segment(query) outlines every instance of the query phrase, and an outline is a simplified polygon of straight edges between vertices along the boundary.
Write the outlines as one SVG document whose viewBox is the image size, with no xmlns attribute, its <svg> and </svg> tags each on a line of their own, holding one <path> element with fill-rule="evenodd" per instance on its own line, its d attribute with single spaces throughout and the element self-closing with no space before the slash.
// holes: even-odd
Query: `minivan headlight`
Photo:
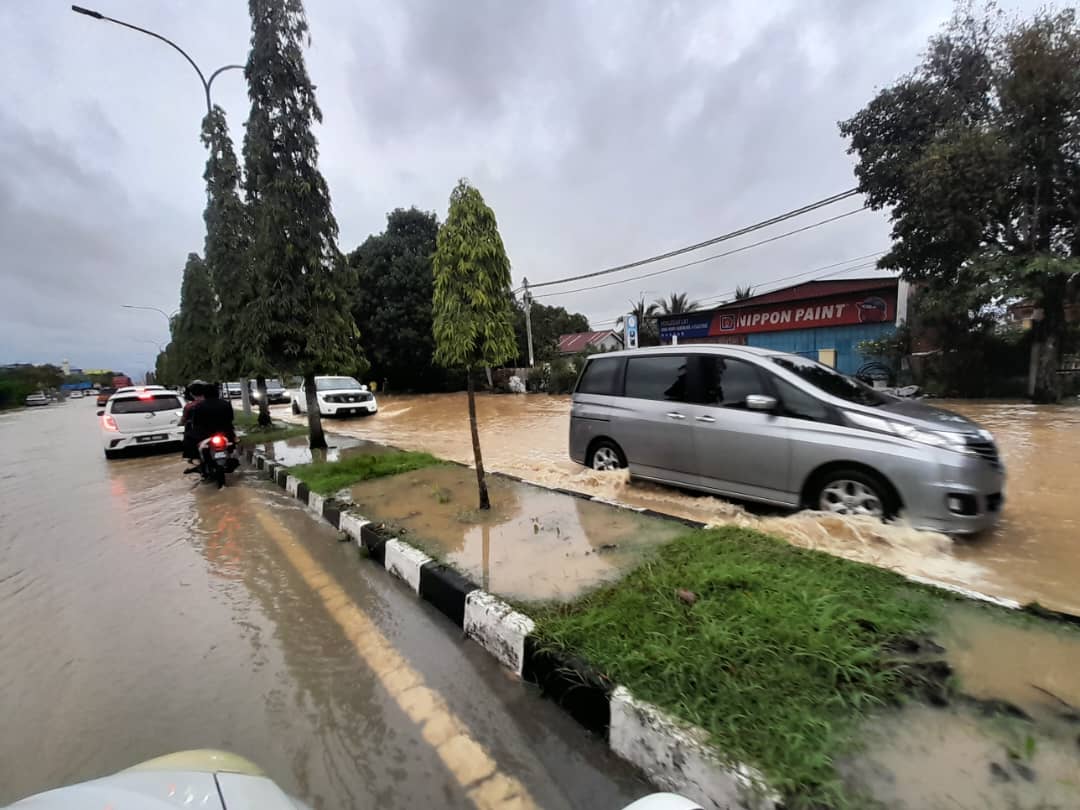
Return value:
<svg viewBox="0 0 1080 810">
<path fill-rule="evenodd" d="M 897 422 L 883 418 L 855 412 L 845 412 L 845 416 L 855 425 L 899 436 L 912 441 L 964 453 L 974 452 L 968 445 L 964 434 L 955 432 L 927 430 L 902 422 Z"/>
</svg>

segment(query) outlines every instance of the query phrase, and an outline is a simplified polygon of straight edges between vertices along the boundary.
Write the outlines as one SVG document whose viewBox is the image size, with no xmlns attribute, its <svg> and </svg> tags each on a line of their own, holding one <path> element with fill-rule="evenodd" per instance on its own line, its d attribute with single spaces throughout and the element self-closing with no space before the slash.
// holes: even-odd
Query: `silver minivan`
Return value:
<svg viewBox="0 0 1080 810">
<path fill-rule="evenodd" d="M 574 461 L 599 470 L 627 467 L 633 477 L 739 499 L 831 512 L 889 518 L 901 513 L 914 527 L 950 533 L 974 533 L 993 526 L 1001 519 L 1005 472 L 991 434 L 969 419 L 946 410 L 882 393 L 815 361 L 796 355 L 745 346 L 685 345 L 598 354 L 588 359 L 573 393 L 570 427 L 570 456 Z"/>
</svg>

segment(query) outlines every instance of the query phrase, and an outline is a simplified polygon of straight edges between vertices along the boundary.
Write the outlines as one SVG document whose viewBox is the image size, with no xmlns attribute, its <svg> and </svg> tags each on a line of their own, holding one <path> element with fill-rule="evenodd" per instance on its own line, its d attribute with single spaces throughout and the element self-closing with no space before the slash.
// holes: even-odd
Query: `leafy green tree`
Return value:
<svg viewBox="0 0 1080 810">
<path fill-rule="evenodd" d="M 550 362 L 558 356 L 558 341 L 562 335 L 589 331 L 590 327 L 586 316 L 579 313 L 570 313 L 563 307 L 546 305 L 532 302 L 530 315 L 533 340 L 533 356 L 536 363 Z M 528 364 L 528 348 L 524 309 L 516 303 L 513 308 L 515 337 L 517 348 L 517 362 L 521 367 Z"/>
<path fill-rule="evenodd" d="M 434 286 L 432 264 L 439 227 L 435 214 L 412 208 L 396 209 L 387 215 L 386 229 L 381 234 L 369 236 L 348 258 L 355 277 L 353 312 L 357 324 L 362 326 L 373 378 L 387 381 L 393 389 L 421 391 L 445 390 L 446 371 L 434 363 L 435 342 L 433 332 L 432 298 Z"/>
<path fill-rule="evenodd" d="M 653 346 L 659 344 L 659 333 L 656 318 L 659 313 L 659 306 L 655 303 L 650 303 L 642 296 L 637 302 L 629 301 L 631 308 L 630 313 L 636 316 L 638 327 L 638 336 L 639 346 Z M 621 316 L 617 319 L 615 327 L 616 331 L 623 331 L 625 322 L 625 316 Z"/>
<path fill-rule="evenodd" d="M 755 293 L 752 285 L 737 285 L 735 292 L 735 296 L 734 300 L 744 300 L 753 297 Z"/>
<path fill-rule="evenodd" d="M 253 345 L 255 339 L 242 313 L 253 303 L 254 293 L 248 252 L 250 244 L 250 224 L 247 210 L 239 194 L 240 172 L 224 111 L 216 104 L 203 120 L 201 139 L 209 153 L 203 177 L 207 188 L 207 203 L 204 213 L 206 232 L 204 253 L 218 303 L 215 342 L 215 370 L 226 380 L 237 379 L 246 380 L 251 372 L 256 370 L 255 359 L 259 352 Z M 268 405 L 264 395 L 260 400 L 260 424 L 270 424 Z"/>
<path fill-rule="evenodd" d="M 447 220 L 439 230 L 434 261 L 433 326 L 436 348 L 435 361 L 448 368 L 464 368 L 466 373 L 469 417 L 479 493 L 479 509 L 490 509 L 476 416 L 473 370 L 484 367 L 498 366 L 514 357 L 516 352 L 512 310 L 508 291 L 511 285 L 510 266 L 492 209 L 485 203 L 479 191 L 462 179 L 451 194 Z"/>
<path fill-rule="evenodd" d="M 243 314 L 245 334 L 251 336 L 251 368 L 297 372 L 304 377 L 311 448 L 326 448 L 313 379 L 320 372 L 353 373 L 364 363 L 359 344 L 359 334 L 349 305 L 348 270 L 336 246 L 338 231 L 326 182 L 318 168 L 318 144 L 311 127 L 322 119 L 302 53 L 302 42 L 310 34 L 301 0 L 248 0 L 252 24 L 252 46 L 245 69 L 251 104 L 244 143 L 245 185 L 252 223 L 250 256 L 254 298 Z"/>
<path fill-rule="evenodd" d="M 176 348 L 175 374 L 185 383 L 196 378 L 211 380 L 216 378 L 214 363 L 217 344 L 216 313 L 216 301 L 209 270 L 203 260 L 195 253 L 190 253 L 183 272 L 179 311 L 172 323 L 172 341 Z"/>
<path fill-rule="evenodd" d="M 1080 33 L 1075 9 L 1040 11 L 1027 21 L 1009 21 L 993 13 L 982 19 L 960 12 L 941 34 L 931 39 L 926 57 L 913 73 L 886 88 L 840 128 L 858 159 L 856 174 L 871 207 L 890 210 L 894 245 L 878 264 L 883 268 L 900 271 L 905 279 L 931 282 L 938 288 L 995 284 L 1006 295 L 1031 299 L 1043 316 L 1035 322 L 1031 394 L 1037 402 L 1055 401 L 1060 397 L 1059 359 L 1067 331 L 1065 303 L 1076 299 L 1080 264 Z"/>
<path fill-rule="evenodd" d="M 695 311 L 699 306 L 698 302 L 690 300 L 686 293 L 672 293 L 665 298 L 658 299 L 655 304 L 658 309 L 658 314 L 668 315 L 683 314 Z"/>
</svg>

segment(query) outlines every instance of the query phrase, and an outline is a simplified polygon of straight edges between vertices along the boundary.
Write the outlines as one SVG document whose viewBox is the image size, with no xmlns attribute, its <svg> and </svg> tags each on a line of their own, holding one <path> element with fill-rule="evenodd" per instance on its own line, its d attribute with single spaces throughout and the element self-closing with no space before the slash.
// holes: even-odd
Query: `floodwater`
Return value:
<svg viewBox="0 0 1080 810">
<path fill-rule="evenodd" d="M 487 479 L 492 507 L 489 511 L 478 511 L 475 470 L 449 464 L 365 482 L 351 488 L 352 501 L 364 518 L 391 523 L 393 533 L 462 571 L 482 587 L 518 601 L 570 601 L 588 589 L 614 579 L 640 561 L 643 552 L 673 539 L 686 530 L 677 524 L 495 476 Z"/>
<path fill-rule="evenodd" d="M 839 768 L 850 788 L 867 793 L 893 810 L 922 810 L 926 808 L 984 808 L 988 810 L 1070 810 L 1080 806 L 1080 644 L 1080 634 L 1076 628 L 997 615 L 984 608 L 958 604 L 949 614 L 947 631 L 938 639 L 945 646 L 944 658 L 953 668 L 958 696 L 947 708 L 936 708 L 916 701 L 875 717 L 865 725 L 866 748 L 840 762 Z M 1008 704 L 1009 712 L 989 711 L 992 701 L 998 707 Z"/>
<path fill-rule="evenodd" d="M 795 544 L 1024 602 L 1037 601 L 1046 606 L 1080 615 L 1080 517 L 1075 494 L 1080 480 L 1080 407 L 973 401 L 943 401 L 936 403 L 974 418 L 994 433 L 1007 468 L 1006 501 L 1001 526 L 976 538 L 953 540 L 940 534 L 915 531 L 901 523 L 887 526 L 875 521 L 840 518 L 805 512 L 792 515 L 769 513 L 712 497 L 698 496 L 643 482 L 629 482 L 625 473 L 597 473 L 574 464 L 567 457 L 570 399 L 564 396 L 479 395 L 478 412 L 485 466 L 545 485 L 562 487 L 702 522 L 753 526 L 781 535 Z M 372 418 L 327 422 L 327 429 L 408 449 L 425 450 L 447 459 L 472 463 L 465 394 L 381 396 L 379 413 Z M 275 411 L 287 419 L 286 408 Z"/>
<path fill-rule="evenodd" d="M 554 705 L 537 697 L 402 585 L 359 557 L 355 548 L 274 486 L 241 469 L 223 491 L 193 483 L 177 453 L 108 462 L 103 458 L 93 402 L 77 401 L 0 416 L 0 727 L 0 806 L 34 792 L 103 775 L 172 751 L 206 747 L 224 748 L 254 760 L 286 790 L 317 808 L 503 807 L 619 808 L 648 791 L 647 787 Z"/>
</svg>

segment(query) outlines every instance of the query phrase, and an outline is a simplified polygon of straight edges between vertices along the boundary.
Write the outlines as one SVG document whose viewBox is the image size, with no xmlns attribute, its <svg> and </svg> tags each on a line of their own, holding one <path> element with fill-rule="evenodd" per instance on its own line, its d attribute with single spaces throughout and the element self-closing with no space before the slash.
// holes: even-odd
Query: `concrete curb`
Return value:
<svg viewBox="0 0 1080 810">
<path fill-rule="evenodd" d="M 780 798 L 769 790 L 763 777 L 749 766 L 725 764 L 701 742 L 705 732 L 682 723 L 652 704 L 634 698 L 628 690 L 605 679 L 582 662 L 542 648 L 534 635 L 534 621 L 494 595 L 480 589 L 466 577 L 405 542 L 383 534 L 383 527 L 348 509 L 348 505 L 310 491 L 282 465 L 248 448 L 244 457 L 314 513 L 325 519 L 392 575 L 407 583 L 420 598 L 430 603 L 517 676 L 540 687 L 542 694 L 556 702 L 582 725 L 601 736 L 616 755 L 638 768 L 658 787 L 679 792 L 710 810 L 777 810 Z"/>
</svg>

